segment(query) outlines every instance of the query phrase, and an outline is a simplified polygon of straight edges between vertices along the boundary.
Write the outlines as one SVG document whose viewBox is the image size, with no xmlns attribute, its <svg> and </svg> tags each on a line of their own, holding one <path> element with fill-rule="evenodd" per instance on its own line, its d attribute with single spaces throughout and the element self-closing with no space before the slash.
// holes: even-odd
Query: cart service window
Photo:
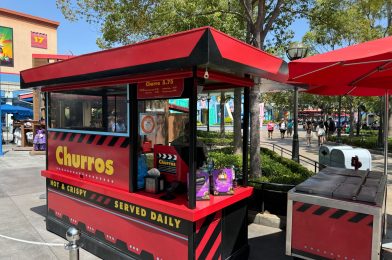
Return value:
<svg viewBox="0 0 392 260">
<path fill-rule="evenodd" d="M 123 134 L 128 133 L 129 127 L 128 121 L 127 88 L 126 84 L 120 86 L 102 87 L 96 88 L 73 90 L 49 93 L 49 126 L 52 130 L 57 129 L 75 130 L 99 132 L 110 132 L 118 134 Z"/>
<path fill-rule="evenodd" d="M 178 99 L 143 100 L 138 102 L 139 118 L 139 143 L 138 166 L 138 178 L 137 189 L 144 189 L 148 192 L 157 193 L 163 186 L 159 187 L 157 180 L 162 180 L 153 175 L 153 172 L 158 172 L 166 184 L 166 194 L 160 198 L 165 199 L 170 199 L 173 192 L 179 194 L 186 191 L 187 186 L 187 175 L 189 171 L 189 148 L 190 144 L 189 131 L 189 98 L 181 98 Z M 197 167 L 201 167 L 206 161 L 206 148 L 203 143 L 197 141 L 196 148 L 196 161 Z M 147 170 L 151 170 L 149 175 Z"/>
</svg>

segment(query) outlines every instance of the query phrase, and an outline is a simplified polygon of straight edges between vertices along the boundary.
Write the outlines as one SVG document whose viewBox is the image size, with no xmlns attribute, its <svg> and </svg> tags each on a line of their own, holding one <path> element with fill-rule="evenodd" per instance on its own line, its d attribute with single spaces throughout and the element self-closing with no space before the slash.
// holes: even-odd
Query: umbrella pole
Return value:
<svg viewBox="0 0 392 260">
<path fill-rule="evenodd" d="M 341 125 L 341 109 L 342 101 L 342 97 L 340 94 L 339 98 L 338 109 L 338 121 L 337 130 L 338 128 L 337 135 L 337 142 L 340 143 L 341 143 L 341 130 L 342 126 Z"/>
<path fill-rule="evenodd" d="M 385 95 L 384 120 L 384 173 L 388 179 L 387 171 L 388 169 L 388 129 L 389 121 L 388 123 L 389 107 L 389 98 L 388 91 L 386 88 Z M 387 189 L 387 185 L 385 188 L 385 194 L 384 213 L 384 237 L 387 233 L 387 218 L 386 207 Z"/>
<path fill-rule="evenodd" d="M 386 90 L 385 94 L 385 98 L 384 117 L 384 174 L 387 175 L 388 165 L 388 123 L 389 105 L 389 101 L 388 90 Z"/>
</svg>

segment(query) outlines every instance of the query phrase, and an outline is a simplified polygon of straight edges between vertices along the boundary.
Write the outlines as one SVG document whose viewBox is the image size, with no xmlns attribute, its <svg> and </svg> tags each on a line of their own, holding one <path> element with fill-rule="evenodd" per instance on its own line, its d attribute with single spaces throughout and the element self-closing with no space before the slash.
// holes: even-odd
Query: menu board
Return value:
<svg viewBox="0 0 392 260">
<path fill-rule="evenodd" d="M 166 79 L 151 81 L 141 82 L 137 84 L 137 99 L 147 99 L 166 98 L 179 97 L 182 95 L 184 88 L 184 79 L 182 78 L 180 79 Z"/>
</svg>

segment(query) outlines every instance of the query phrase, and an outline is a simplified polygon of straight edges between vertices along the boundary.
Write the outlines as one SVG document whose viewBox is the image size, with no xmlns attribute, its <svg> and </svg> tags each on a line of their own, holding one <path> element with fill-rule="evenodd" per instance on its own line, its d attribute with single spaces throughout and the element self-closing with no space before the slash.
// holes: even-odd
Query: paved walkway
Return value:
<svg viewBox="0 0 392 260">
<path fill-rule="evenodd" d="M 305 136 L 305 132 L 303 129 L 299 129 L 299 142 L 300 154 L 318 162 L 319 147 L 317 143 L 317 137 L 313 136 L 312 139 L 311 145 L 309 148 L 306 144 Z M 278 131 L 274 131 L 274 135 L 272 139 L 267 139 L 267 131 L 263 129 L 261 133 L 261 145 L 271 149 L 273 143 L 274 145 L 280 146 L 291 151 L 292 149 L 292 137 L 287 137 L 283 139 L 280 138 L 280 134 Z M 372 166 L 374 171 L 383 171 L 384 160 L 384 156 L 380 154 L 376 154 L 371 152 L 372 154 Z M 388 169 L 392 170 L 392 159 L 390 155 L 389 158 Z M 304 163 L 302 164 L 312 170 L 315 168 L 305 163 Z M 327 143 L 327 145 L 333 143 Z M 288 157 L 287 155 L 284 156 Z"/>
<path fill-rule="evenodd" d="M 7 236 L 20 239 L 45 243 L 53 243 L 66 244 L 65 240 L 46 230 L 45 222 L 46 208 L 46 200 L 44 196 L 45 192 L 45 179 L 40 176 L 40 171 L 45 168 L 45 156 L 42 155 L 30 156 L 28 151 L 11 151 L 11 146 L 4 145 L 3 148 L 5 155 L 0 158 L 0 244 L 0 259 L 10 259 L 14 260 L 33 259 L 68 259 L 68 253 L 63 246 L 50 246 L 29 244 L 6 239 L 1 236 Z M 81 259 L 98 259 L 86 251 L 82 250 L 81 255 Z"/>
</svg>

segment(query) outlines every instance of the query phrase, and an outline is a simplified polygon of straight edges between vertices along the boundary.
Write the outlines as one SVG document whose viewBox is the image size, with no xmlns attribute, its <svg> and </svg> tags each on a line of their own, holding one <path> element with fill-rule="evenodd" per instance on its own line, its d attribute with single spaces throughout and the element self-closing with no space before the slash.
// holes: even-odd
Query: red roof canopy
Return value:
<svg viewBox="0 0 392 260">
<path fill-rule="evenodd" d="M 287 64 L 281 59 L 262 51 L 210 27 L 204 27 L 196 29 L 178 33 L 126 46 L 79 56 L 63 61 L 27 70 L 21 72 L 21 88 L 40 86 L 47 86 L 114 77 L 140 74 L 161 71 L 189 69 L 195 66 L 202 68 L 208 67 L 209 70 L 221 72 L 241 77 L 247 74 L 283 82 L 287 80 Z"/>
<path fill-rule="evenodd" d="M 325 95 L 346 95 L 344 94 L 363 96 L 379 96 L 385 94 L 385 89 L 392 89 L 392 36 L 380 39 L 371 41 L 355 45 L 329 52 L 293 61 L 289 63 L 289 81 L 309 85 L 309 93 Z"/>
</svg>

